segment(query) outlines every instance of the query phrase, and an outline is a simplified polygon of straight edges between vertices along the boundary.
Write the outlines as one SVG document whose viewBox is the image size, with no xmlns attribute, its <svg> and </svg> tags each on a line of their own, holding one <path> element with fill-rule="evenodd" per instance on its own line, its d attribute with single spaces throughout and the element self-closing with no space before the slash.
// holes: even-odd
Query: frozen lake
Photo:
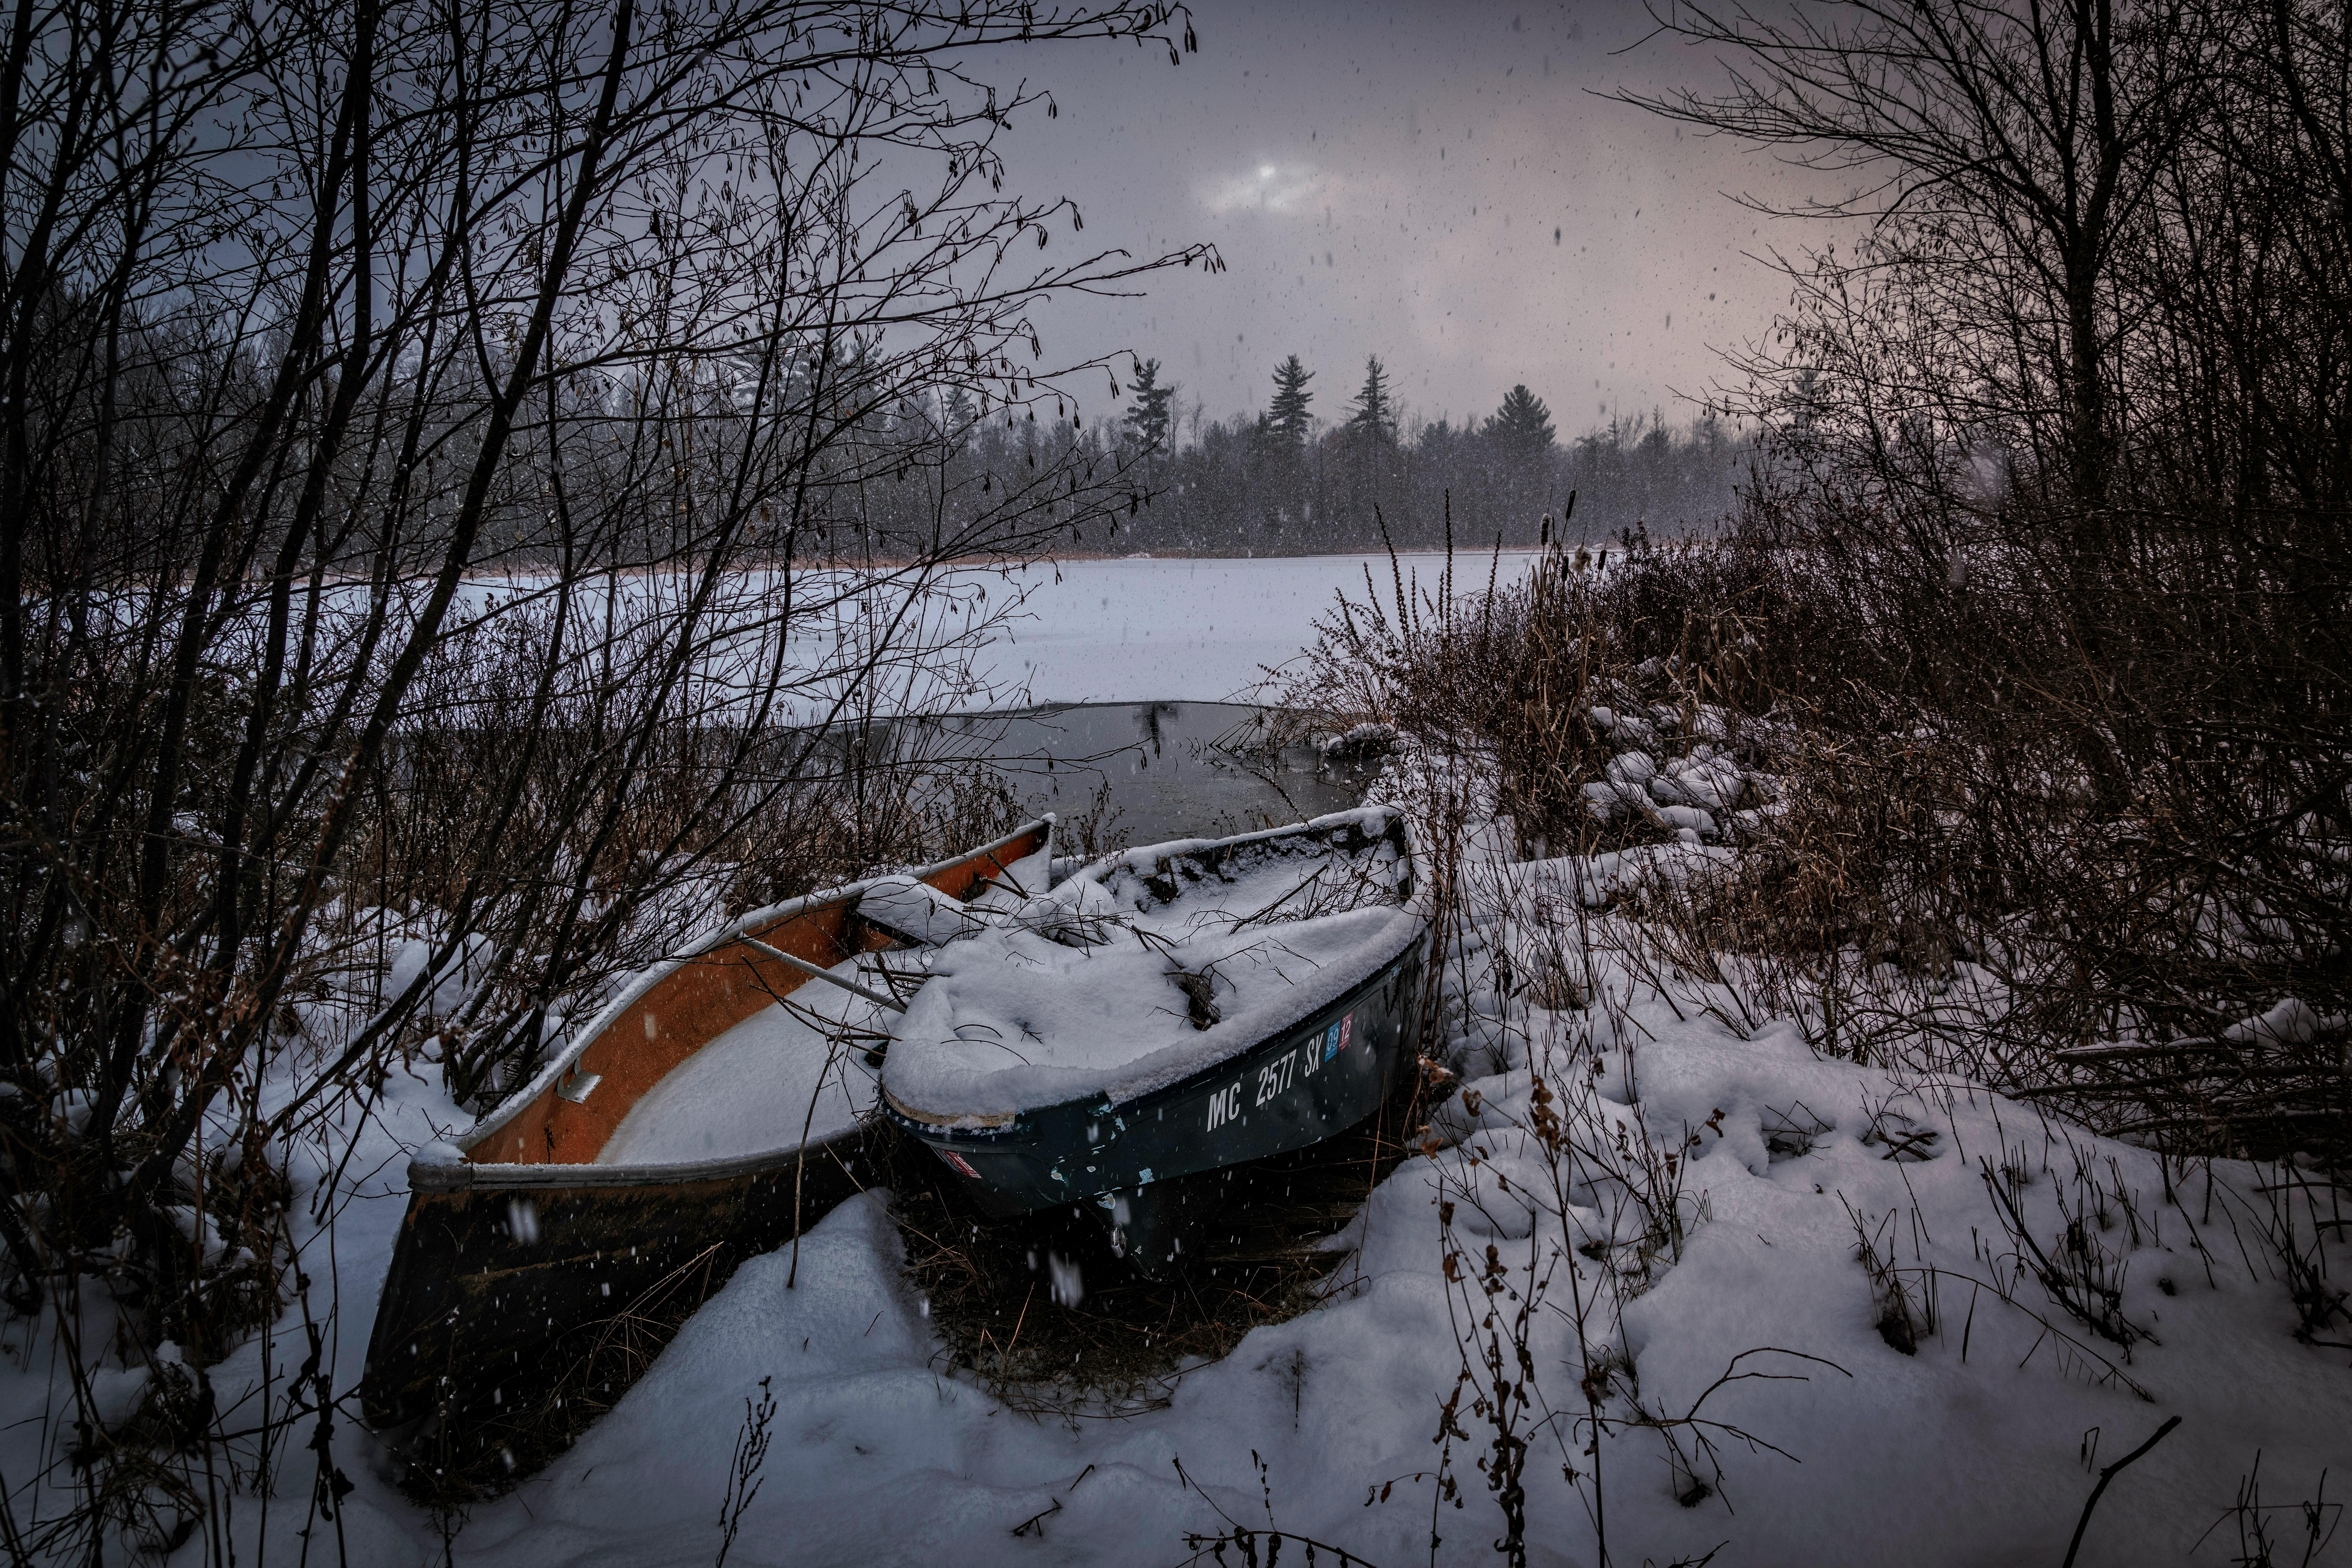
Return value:
<svg viewBox="0 0 2352 1568">
<path fill-rule="evenodd" d="M 991 755 L 1033 809 L 1056 811 L 1067 821 L 1087 809 L 1094 786 L 1108 781 L 1118 826 L 1138 844 L 1182 836 L 1219 836 L 1344 808 L 1361 800 L 1361 777 L 1318 773 L 1312 752 L 1255 759 L 1246 766 L 1217 751 L 1213 742 L 1251 719 L 1267 675 L 1297 659 L 1341 593 L 1362 604 L 1368 570 L 1385 611 L 1393 614 L 1395 567 L 1386 553 L 1250 559 L 1126 558 L 1047 564 L 1012 575 L 1022 606 L 977 656 L 978 674 L 999 693 L 1025 695 L 1039 710 L 1016 716 L 933 721 L 953 730 L 971 729 L 968 750 Z M 1504 582 L 1524 573 L 1535 552 L 1455 558 L 1455 593 L 1483 592 L 1491 565 Z M 1433 595 L 1445 561 L 1438 554 L 1401 555 L 1409 592 L 1416 582 Z"/>
<path fill-rule="evenodd" d="M 773 716 L 805 723 L 839 712 L 947 714 L 1099 703 L 1263 701 L 1270 675 L 1297 661 L 1343 594 L 1360 605 L 1371 592 L 1391 616 L 1399 569 L 1414 597 L 1436 596 L 1446 558 L 1434 552 L 1255 558 L 1128 558 L 1043 563 L 1016 570 L 966 563 L 901 576 L 886 568 L 866 575 L 811 565 L 785 575 L 765 568 L 741 573 L 703 610 L 701 673 L 709 691 L 752 690 L 781 677 Z M 665 642 L 694 584 L 672 574 L 582 579 L 571 599 L 578 647 L 614 633 L 606 582 L 619 583 L 617 634 L 630 647 Z M 473 579 L 461 598 L 460 617 L 488 622 L 504 608 L 548 602 L 553 580 L 525 574 Z M 1457 555 L 1454 593 L 1465 598 L 1525 574 L 1537 551 Z M 786 646 L 780 661 L 772 637 L 787 616 Z M 361 608 L 361 590 L 346 590 L 352 609 Z M 870 683 L 853 691 L 848 672 Z M 889 649 L 877 643 L 887 626 Z"/>
<path fill-rule="evenodd" d="M 1013 574 L 1013 583 L 1026 595 L 1020 616 L 981 654 L 981 670 L 1000 689 L 1025 688 L 1032 702 L 1077 703 L 1247 700 L 1270 669 L 1292 662 L 1314 637 L 1313 622 L 1332 610 L 1340 592 L 1361 603 L 1369 570 L 1385 607 L 1393 608 L 1392 564 L 1386 553 L 1251 559 L 1129 558 L 1047 564 Z M 1493 558 L 1489 553 L 1455 556 L 1456 594 L 1483 591 Z M 1433 593 L 1445 559 L 1434 553 L 1399 556 L 1405 572 Z M 1506 582 L 1526 571 L 1534 551 L 1504 552 L 1497 574 Z"/>
<path fill-rule="evenodd" d="M 738 644 L 721 630 L 701 667 L 712 690 L 770 678 L 775 605 L 796 592 L 803 606 L 792 623 L 774 719 L 809 724 L 842 713 L 839 671 L 859 668 L 857 626 L 900 624 L 899 647 L 940 651 L 905 655 L 846 710 L 930 729 L 940 749 L 994 763 L 1027 806 L 1076 819 L 1106 782 L 1117 826 L 1139 843 L 1181 836 L 1219 836 L 1341 809 L 1360 800 L 1361 778 L 1318 773 L 1314 752 L 1238 760 L 1213 744 L 1274 695 L 1273 678 L 1297 662 L 1342 595 L 1360 605 L 1371 595 L 1392 616 L 1399 572 L 1414 598 L 1436 597 L 1447 560 L 1438 552 L 1259 558 L 1136 557 L 1045 563 L 1014 571 L 962 564 L 914 585 L 887 575 L 871 585 L 814 567 L 794 573 L 792 588 L 766 570 L 748 573 L 726 589 L 711 619 L 748 628 Z M 657 637 L 690 586 L 671 576 L 619 577 L 623 621 Z M 1454 593 L 1462 599 L 1523 576 L 1538 553 L 1524 550 L 1455 556 Z M 547 595 L 549 580 L 517 576 L 471 584 L 466 609 L 488 619 L 499 605 Z M 602 580 L 587 581 L 572 612 L 591 632 L 606 612 Z"/>
</svg>

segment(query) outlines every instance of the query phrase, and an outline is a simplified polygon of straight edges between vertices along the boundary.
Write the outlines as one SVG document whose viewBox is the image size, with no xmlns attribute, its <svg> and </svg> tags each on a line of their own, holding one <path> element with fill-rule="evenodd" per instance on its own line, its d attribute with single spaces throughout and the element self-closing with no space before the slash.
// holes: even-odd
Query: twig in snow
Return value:
<svg viewBox="0 0 2352 1568">
<path fill-rule="evenodd" d="M 722 1568 L 739 1532 L 744 1516 L 764 1480 L 761 1473 L 772 1438 L 771 1425 L 777 1405 L 771 1390 L 772 1377 L 763 1376 L 760 1381 L 761 1397 L 756 1405 L 747 1396 L 745 1419 L 735 1443 L 732 1466 L 723 1498 L 719 1523 L 723 1536 L 714 1568 Z"/>
<path fill-rule="evenodd" d="M 2182 1421 L 2180 1416 L 2175 1415 L 2168 1418 L 2142 1444 L 2116 1463 L 2102 1469 L 2097 1481 L 2086 1500 L 2072 1538 L 2062 1568 L 2073 1568 L 2094 1509 L 2114 1477 L 2151 1450 Z"/>
</svg>

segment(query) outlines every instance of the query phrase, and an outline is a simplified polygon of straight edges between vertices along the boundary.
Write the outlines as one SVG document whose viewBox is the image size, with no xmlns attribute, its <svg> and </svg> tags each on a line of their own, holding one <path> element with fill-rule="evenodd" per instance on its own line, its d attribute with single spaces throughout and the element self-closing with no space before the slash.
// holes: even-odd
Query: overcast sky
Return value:
<svg viewBox="0 0 2352 1568">
<path fill-rule="evenodd" d="M 1741 191 L 1787 198 L 1797 179 L 1767 154 L 1678 128 L 1596 92 L 1721 81 L 1712 58 L 1657 37 L 1637 0 L 1580 4 L 1272 4 L 1194 0 L 1200 51 L 1171 68 L 1163 50 L 1100 47 L 1007 54 L 1007 62 L 1055 93 L 1059 117 L 1029 112 L 1000 142 L 1013 180 L 1032 195 L 1067 195 L 1081 204 L 1087 237 L 1148 255 L 1201 239 L 1218 245 L 1230 270 L 1162 278 L 1144 300 L 1066 303 L 1045 316 L 1049 357 L 1129 347 L 1157 357 L 1213 418 L 1264 405 L 1276 361 L 1294 352 L 1315 372 L 1318 416 L 1343 417 L 1370 353 L 1380 354 L 1409 411 L 1426 418 L 1490 413 L 1512 384 L 1524 382 L 1549 402 L 1564 437 L 1616 410 L 1640 411 L 1700 392 L 1726 374 L 1715 351 L 1761 335 L 1788 289 L 1748 254 L 1825 237 L 1801 225 L 1760 219 L 1729 199 Z"/>
</svg>

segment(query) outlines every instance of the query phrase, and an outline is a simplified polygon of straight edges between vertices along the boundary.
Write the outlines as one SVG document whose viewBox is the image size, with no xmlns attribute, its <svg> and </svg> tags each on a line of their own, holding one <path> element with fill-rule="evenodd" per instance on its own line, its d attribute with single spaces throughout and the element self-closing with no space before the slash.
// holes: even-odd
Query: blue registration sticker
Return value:
<svg viewBox="0 0 2352 1568">
<path fill-rule="evenodd" d="M 1341 1049 L 1344 1038 L 1342 1023 L 1335 1022 L 1329 1026 L 1324 1033 L 1323 1048 L 1323 1059 L 1328 1061 Z"/>
</svg>

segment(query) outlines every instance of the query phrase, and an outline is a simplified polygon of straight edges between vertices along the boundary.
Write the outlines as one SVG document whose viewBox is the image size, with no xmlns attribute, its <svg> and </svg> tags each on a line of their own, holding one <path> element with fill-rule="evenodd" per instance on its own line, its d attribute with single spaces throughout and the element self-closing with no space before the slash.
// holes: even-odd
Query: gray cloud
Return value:
<svg viewBox="0 0 2352 1568">
<path fill-rule="evenodd" d="M 1318 371 L 1318 413 L 1338 411 L 1372 353 L 1386 361 L 1408 405 L 1425 417 L 1487 412 L 1518 381 L 1548 398 L 1568 428 L 1581 428 L 1604 408 L 1643 409 L 1705 388 L 1724 373 L 1714 350 L 1762 336 L 1787 289 L 1749 254 L 1816 237 L 1740 209 L 1726 193 L 1792 195 L 1790 170 L 1736 143 L 1688 134 L 1596 93 L 1717 79 L 1713 61 L 1653 39 L 1638 3 L 1573 5 L 1259 5 L 1208 0 L 1195 7 L 1202 50 L 1175 68 L 1149 50 L 1006 56 L 1006 63 L 1055 92 L 1059 116 L 1029 115 L 1001 142 L 1013 180 L 1034 194 L 1072 195 L 1087 216 L 1087 237 L 1147 254 L 1200 238 L 1218 244 L 1230 270 L 1156 280 L 1146 298 L 1065 303 L 1042 318 L 1054 352 L 1074 354 L 1124 348 L 1160 357 L 1213 417 L 1264 402 L 1271 365 L 1294 351 Z"/>
</svg>

